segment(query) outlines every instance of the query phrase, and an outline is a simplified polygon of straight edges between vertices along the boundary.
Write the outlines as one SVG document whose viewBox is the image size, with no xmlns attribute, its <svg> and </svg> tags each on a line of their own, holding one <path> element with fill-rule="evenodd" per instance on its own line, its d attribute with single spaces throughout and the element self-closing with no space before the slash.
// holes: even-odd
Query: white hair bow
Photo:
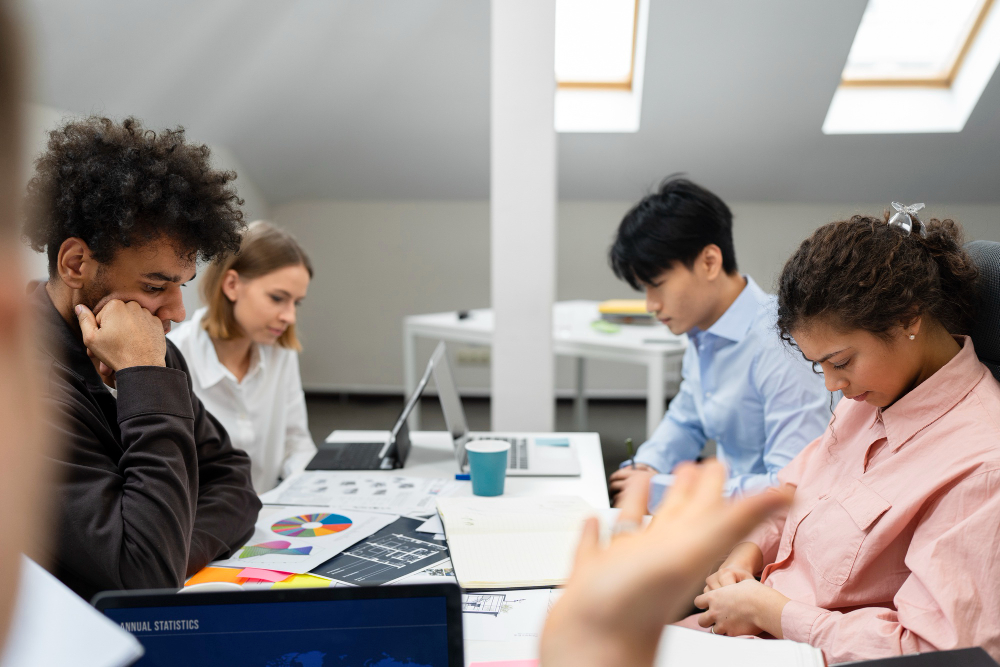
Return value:
<svg viewBox="0 0 1000 667">
<path fill-rule="evenodd" d="M 916 228 L 918 232 L 922 237 L 926 237 L 926 231 L 924 225 L 917 216 L 917 211 L 925 207 L 925 203 L 918 203 L 905 206 L 898 202 L 892 202 L 892 206 L 897 212 L 889 219 L 888 226 L 895 226 L 899 228 L 908 235 Z"/>
</svg>

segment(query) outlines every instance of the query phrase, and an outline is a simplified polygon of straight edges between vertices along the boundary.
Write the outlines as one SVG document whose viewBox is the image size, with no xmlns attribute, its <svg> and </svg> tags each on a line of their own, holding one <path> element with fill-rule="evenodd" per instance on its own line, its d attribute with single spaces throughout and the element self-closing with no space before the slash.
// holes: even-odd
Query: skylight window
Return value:
<svg viewBox="0 0 1000 667">
<path fill-rule="evenodd" d="M 557 83 L 562 88 L 580 87 L 631 89 L 633 76 L 638 2 L 634 0 L 556 0 L 555 70 Z"/>
<path fill-rule="evenodd" d="M 822 129 L 825 134 L 879 134 L 961 132 L 1000 62 L 1000 4 L 991 0 L 869 0 L 842 74 L 842 81 L 835 92 Z"/>
<path fill-rule="evenodd" d="M 963 58 L 993 0 L 869 0 L 849 55 L 842 79 L 845 85 L 917 85 L 949 87 L 962 63 Z"/>
<path fill-rule="evenodd" d="M 643 84 L 646 32 L 648 22 L 649 0 L 556 0 L 555 75 L 557 84 L 554 125 L 557 132 L 636 132 L 639 128 Z"/>
</svg>

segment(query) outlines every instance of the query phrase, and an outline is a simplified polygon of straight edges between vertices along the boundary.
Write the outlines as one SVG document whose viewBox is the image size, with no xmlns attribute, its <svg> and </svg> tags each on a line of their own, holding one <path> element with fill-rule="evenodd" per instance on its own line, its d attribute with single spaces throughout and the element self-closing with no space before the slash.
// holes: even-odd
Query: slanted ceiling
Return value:
<svg viewBox="0 0 1000 667">
<path fill-rule="evenodd" d="M 137 115 L 153 127 L 183 124 L 194 138 L 230 148 L 272 205 L 303 199 L 380 200 L 421 199 L 484 199 L 489 195 L 489 0 L 22 0 L 33 31 L 38 81 L 34 101 L 74 112 Z M 731 200 L 754 201 L 839 202 L 910 200 L 949 202 L 1000 202 L 1000 86 L 991 81 L 963 133 L 930 135 L 824 136 L 820 130 L 866 1 L 806 2 L 799 0 L 652 0 L 641 130 L 634 134 L 560 135 L 559 188 L 562 199 L 634 199 L 669 172 L 684 171 Z"/>
</svg>

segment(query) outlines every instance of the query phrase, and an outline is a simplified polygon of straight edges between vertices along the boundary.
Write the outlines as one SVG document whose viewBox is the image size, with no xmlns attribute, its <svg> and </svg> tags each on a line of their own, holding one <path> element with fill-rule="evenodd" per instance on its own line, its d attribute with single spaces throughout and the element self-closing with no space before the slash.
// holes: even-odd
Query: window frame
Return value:
<svg viewBox="0 0 1000 667">
<path fill-rule="evenodd" d="M 925 88 L 937 88 L 950 89 L 961 70 L 967 55 L 991 10 L 994 0 L 985 0 L 982 5 L 951 66 L 945 75 L 939 77 L 919 78 L 846 78 L 842 75 L 839 86 L 847 88 L 892 87 Z"/>
<path fill-rule="evenodd" d="M 636 55 L 639 24 L 640 0 L 635 0 L 633 15 L 633 27 L 631 49 L 631 60 L 627 79 L 623 81 L 564 81 L 556 80 L 557 89 L 574 90 L 615 90 L 632 91 L 635 73 Z M 988 4 L 993 0 L 987 0 Z"/>
</svg>

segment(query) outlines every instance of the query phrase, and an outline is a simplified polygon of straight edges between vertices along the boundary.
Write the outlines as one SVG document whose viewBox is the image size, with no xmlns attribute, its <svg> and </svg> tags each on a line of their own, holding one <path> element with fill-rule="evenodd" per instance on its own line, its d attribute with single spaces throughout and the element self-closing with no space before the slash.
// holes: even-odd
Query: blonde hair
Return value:
<svg viewBox="0 0 1000 667">
<path fill-rule="evenodd" d="M 221 289 L 226 272 L 233 269 L 243 280 L 251 280 L 288 266 L 303 266 L 312 279 L 313 269 L 308 256 L 292 235 L 268 222 L 260 220 L 250 224 L 240 246 L 238 253 L 226 256 L 210 265 L 207 270 L 201 286 L 203 299 L 208 305 L 208 310 L 202 321 L 202 326 L 213 339 L 228 340 L 242 336 L 242 331 L 235 318 L 233 304 Z M 293 324 L 289 326 L 276 342 L 279 346 L 301 351 L 302 347 L 299 341 Z"/>
</svg>

